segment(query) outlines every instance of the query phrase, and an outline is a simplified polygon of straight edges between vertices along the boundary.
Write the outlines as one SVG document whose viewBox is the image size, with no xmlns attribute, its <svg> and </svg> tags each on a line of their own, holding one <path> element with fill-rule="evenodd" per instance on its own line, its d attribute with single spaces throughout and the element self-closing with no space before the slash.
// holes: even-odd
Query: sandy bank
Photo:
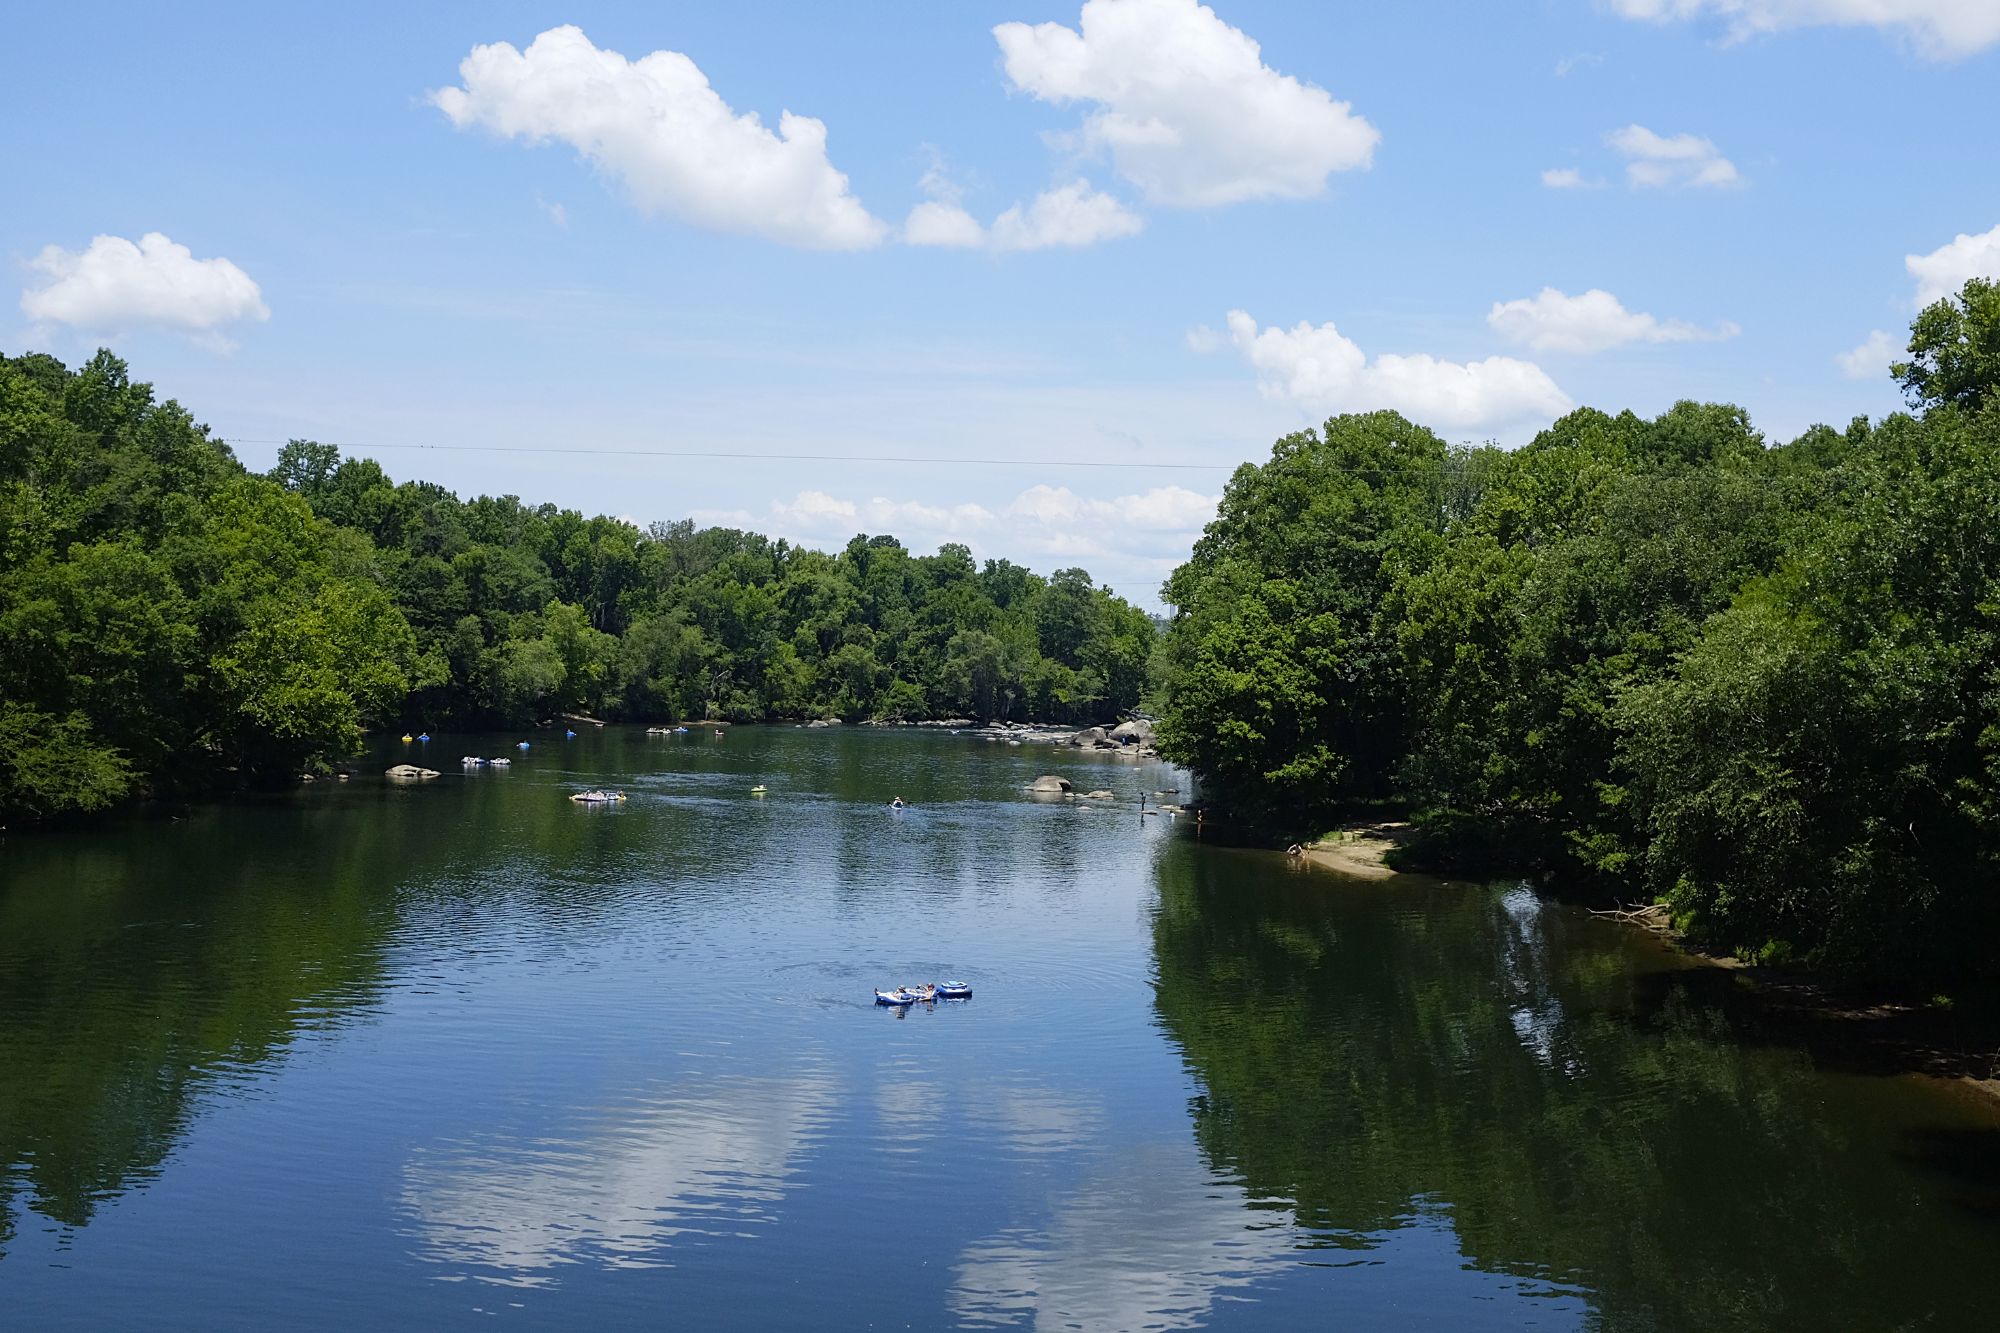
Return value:
<svg viewBox="0 0 2000 1333">
<path fill-rule="evenodd" d="M 1412 835 L 1410 824 L 1399 821 L 1357 821 L 1332 832 L 1326 837 L 1300 847 L 1297 853 L 1309 863 L 1352 877 L 1370 879 L 1388 878 L 1399 873 L 1387 863 L 1388 854 L 1408 843 Z"/>
</svg>

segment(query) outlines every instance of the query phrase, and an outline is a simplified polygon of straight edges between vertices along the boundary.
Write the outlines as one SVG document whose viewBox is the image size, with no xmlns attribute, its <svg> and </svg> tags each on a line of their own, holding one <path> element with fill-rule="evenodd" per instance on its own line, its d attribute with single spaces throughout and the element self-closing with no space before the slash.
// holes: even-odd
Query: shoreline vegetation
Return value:
<svg viewBox="0 0 2000 1333">
<path fill-rule="evenodd" d="M 834 554 L 692 521 L 638 525 L 506 496 L 463 499 L 430 482 L 394 482 L 377 464 L 307 440 L 287 443 L 268 476 L 251 472 L 179 403 L 161 402 L 108 351 L 72 370 L 48 355 L 0 356 L 0 828 L 72 817 L 152 799 L 176 803 L 325 774 L 357 752 L 365 730 L 523 727 L 563 716 L 629 722 L 975 718 L 1076 728 L 1128 718 L 1140 707 L 1156 637 L 1154 620 L 1075 567 L 1044 576 L 1002 559 L 977 564 L 962 544 L 915 556 L 891 536 L 858 536 Z"/>
<path fill-rule="evenodd" d="M 2000 974 L 2000 580 L 2000 285 L 1978 279 L 1919 314 L 1894 374 L 1913 410 L 1768 442 L 1737 407 L 1682 401 L 1655 419 L 1578 408 L 1517 449 L 1455 445 L 1390 411 L 1338 417 L 1278 441 L 1268 462 L 1238 468 L 1193 556 L 1168 579 L 1156 701 L 1161 755 L 1194 772 L 1206 802 L 1244 838 L 1283 846 L 1363 812 L 1396 811 L 1410 823 L 1401 864 L 1454 877 L 1522 874 L 1574 900 L 1661 917 L 1695 947 L 1763 966 L 1802 964 L 1829 978 L 1945 1000 L 1969 1000 Z M 1314 857 L 1362 857 L 1365 847 L 1333 847 Z"/>
</svg>

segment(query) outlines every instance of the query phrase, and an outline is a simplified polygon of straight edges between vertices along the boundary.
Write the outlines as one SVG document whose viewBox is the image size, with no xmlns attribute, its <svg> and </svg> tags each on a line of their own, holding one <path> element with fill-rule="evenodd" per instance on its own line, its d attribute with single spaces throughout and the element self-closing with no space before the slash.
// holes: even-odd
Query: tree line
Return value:
<svg viewBox="0 0 2000 1333">
<path fill-rule="evenodd" d="M 1654 420 L 1579 409 L 1516 450 L 1456 446 L 1391 412 L 1344 416 L 1278 441 L 1268 462 L 1235 473 L 1215 521 L 1164 591 L 1174 612 L 1162 641 L 1161 751 L 1201 774 L 1210 796 L 1255 827 L 1297 838 L 1364 807 L 1408 810 L 1431 864 L 1538 870 L 1608 898 L 1662 901 L 1693 937 L 1759 959 L 1807 958 L 1838 969 L 1906 977 L 1995 974 L 2000 888 L 2000 286 L 1977 280 L 1917 317 L 1906 360 L 1893 367 L 1913 411 L 1770 444 L 1737 407 L 1682 402 Z"/>
<path fill-rule="evenodd" d="M 572 711 L 621 720 L 961 717 L 1079 724 L 1113 719 L 1139 704 L 1155 639 L 1153 620 L 1074 567 L 1045 577 L 1003 559 L 977 563 L 962 544 L 915 556 L 891 536 L 858 536 L 836 554 L 687 520 L 647 527 L 506 496 L 462 500 L 437 484 L 393 481 L 378 464 L 308 440 L 288 443 L 268 476 L 252 472 L 175 401 L 159 402 L 118 357 L 102 351 L 74 371 L 43 353 L 0 359 L 0 822 L 93 811 L 139 795 L 193 796 L 245 783 L 288 779 L 353 754 L 370 726 L 522 726 Z"/>
</svg>

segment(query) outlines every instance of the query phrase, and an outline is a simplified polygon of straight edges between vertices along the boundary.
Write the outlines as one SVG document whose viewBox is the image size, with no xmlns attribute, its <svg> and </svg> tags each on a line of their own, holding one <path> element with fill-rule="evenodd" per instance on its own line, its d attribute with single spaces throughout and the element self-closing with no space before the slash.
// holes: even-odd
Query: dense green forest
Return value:
<svg viewBox="0 0 2000 1333">
<path fill-rule="evenodd" d="M 269 477 L 250 472 L 178 403 L 162 402 L 103 351 L 73 372 L 49 356 L 0 357 L 0 821 L 92 811 L 140 794 L 187 796 L 296 774 L 352 754 L 370 725 L 526 725 L 570 710 L 625 720 L 946 717 L 1077 723 L 1112 719 L 1139 703 L 1153 646 L 1153 621 L 1073 568 L 1045 578 L 1004 560 L 977 565 L 962 545 L 915 557 L 890 536 L 858 536 L 838 555 L 688 522 L 636 526 L 506 497 L 462 500 L 435 484 L 391 481 L 377 465 L 304 440 L 287 446 Z"/>
<path fill-rule="evenodd" d="M 1655 420 L 1579 409 L 1516 451 L 1455 446 L 1390 412 L 1341 417 L 1278 442 L 1268 463 L 1239 469 L 1195 554 L 1168 582 L 1160 749 L 1204 777 L 1209 795 L 1255 826 L 1298 837 L 1362 806 L 1408 808 L 1433 863 L 1540 870 L 1607 897 L 1663 901 L 1694 937 L 1765 959 L 1801 955 L 1838 969 L 1901 976 L 1994 975 L 2000 912 L 2000 286 L 1977 280 L 1914 323 L 1907 361 L 1894 367 L 1914 412 L 1768 444 L 1738 408 L 1683 402 Z"/>
</svg>

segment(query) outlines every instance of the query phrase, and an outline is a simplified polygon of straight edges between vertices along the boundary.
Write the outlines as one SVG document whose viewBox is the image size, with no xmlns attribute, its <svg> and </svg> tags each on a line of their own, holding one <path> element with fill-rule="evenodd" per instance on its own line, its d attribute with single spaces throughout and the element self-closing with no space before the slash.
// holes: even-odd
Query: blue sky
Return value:
<svg viewBox="0 0 2000 1333">
<path fill-rule="evenodd" d="M 0 247 L 21 300 L 0 306 L 0 347 L 79 358 L 105 342 L 263 467 L 288 436 L 349 442 L 395 474 L 650 520 L 692 515 L 831 545 L 862 529 L 1092 572 L 1143 602 L 1195 537 L 1228 468 L 1332 411 L 1395 406 L 1452 438 L 1518 443 L 1571 402 L 1654 414 L 1682 396 L 1740 402 L 1772 439 L 1898 406 L 1880 364 L 1924 293 L 2000 266 L 2000 0 L 1521 0 L 1517 3 L 1279 4 L 1264 0 L 1023 3 L 227 5 L 31 7 L 11 17 L 0 59 L 6 190 Z M 864 463 L 587 453 L 593 449 L 924 458 L 940 463 Z"/>
</svg>

